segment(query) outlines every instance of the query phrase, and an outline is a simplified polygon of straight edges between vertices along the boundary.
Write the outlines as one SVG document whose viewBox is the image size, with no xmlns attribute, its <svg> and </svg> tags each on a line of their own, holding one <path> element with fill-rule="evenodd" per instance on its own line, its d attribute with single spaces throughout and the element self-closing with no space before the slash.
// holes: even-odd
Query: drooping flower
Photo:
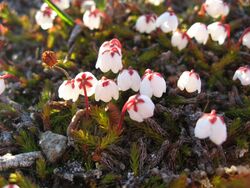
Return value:
<svg viewBox="0 0 250 188">
<path fill-rule="evenodd" d="M 219 22 L 215 22 L 211 24 L 207 27 L 209 34 L 210 34 L 213 41 L 218 41 L 219 44 L 222 45 L 227 37 L 230 38 L 230 25 L 228 24 L 223 24 Z"/>
<path fill-rule="evenodd" d="M 147 0 L 147 2 L 156 6 L 158 6 L 163 2 L 165 1 L 163 0 Z"/>
<path fill-rule="evenodd" d="M 153 94 L 156 97 L 161 97 L 166 91 L 166 83 L 164 79 L 161 74 L 157 72 L 153 72 L 152 70 L 148 69 L 145 72 L 141 82 L 140 89 L 140 94 L 145 95 L 149 96 L 147 97 L 152 97 Z"/>
<path fill-rule="evenodd" d="M 217 18 L 221 16 L 227 16 L 229 13 L 229 5 L 226 3 L 222 1 L 224 0 L 206 0 L 204 4 L 202 5 L 202 9 L 204 9 L 203 11 L 207 13 L 210 16 L 214 18 Z"/>
<path fill-rule="evenodd" d="M 123 66 L 122 64 L 122 60 L 121 45 L 118 39 L 112 39 L 112 40 L 104 42 L 101 46 L 99 50 L 98 57 L 96 64 L 96 69 L 100 68 L 101 71 L 104 72 L 104 73 L 109 71 L 110 69 L 113 73 L 117 73 L 120 69 L 121 70 Z"/>
<path fill-rule="evenodd" d="M 233 77 L 233 80 L 239 79 L 241 83 L 243 86 L 250 85 L 250 67 L 248 66 L 243 66 L 239 68 L 238 68 L 235 73 Z"/>
<path fill-rule="evenodd" d="M 61 98 L 65 100 L 72 100 L 73 102 L 77 101 L 78 97 L 79 97 L 80 91 L 76 86 L 75 79 L 71 79 L 73 80 L 65 80 L 60 86 L 58 90 L 59 98 Z"/>
<path fill-rule="evenodd" d="M 95 100 L 97 101 L 102 100 L 104 102 L 108 102 L 112 100 L 112 98 L 116 100 L 119 98 L 119 91 L 118 87 L 114 81 L 110 79 L 108 79 L 104 77 L 102 77 L 102 79 L 98 81 L 97 86 L 96 84 L 95 95 Z"/>
<path fill-rule="evenodd" d="M 185 88 L 187 92 L 191 93 L 196 91 L 197 90 L 199 94 L 201 91 L 201 82 L 199 74 L 195 73 L 194 70 L 190 70 L 192 71 L 184 71 L 180 77 L 177 83 L 178 88 L 183 91 Z"/>
<path fill-rule="evenodd" d="M 189 40 L 190 40 L 189 36 L 185 33 L 187 32 L 175 31 L 172 36 L 171 41 L 172 46 L 179 48 L 177 49 L 181 51 L 182 49 L 186 48 L 187 45 Z"/>
<path fill-rule="evenodd" d="M 131 119 L 138 122 L 142 122 L 145 119 L 152 117 L 154 113 L 155 106 L 151 99 L 148 96 L 144 95 L 137 94 L 132 96 L 131 96 L 123 106 L 121 116 L 119 121 L 118 130 L 121 130 L 123 121 L 126 112 L 127 110 Z"/>
<path fill-rule="evenodd" d="M 197 121 L 196 126 L 194 132 L 196 137 L 200 139 L 204 139 L 209 137 L 211 141 L 218 145 L 221 145 L 225 140 L 226 142 L 227 134 L 227 130 L 226 125 L 222 116 L 219 116 L 217 115 L 215 110 L 212 110 L 210 114 L 205 114 Z"/>
<path fill-rule="evenodd" d="M 96 9 L 92 9 L 94 10 L 86 10 L 83 16 L 83 24 L 91 30 L 98 29 L 101 27 L 101 22 L 103 14 L 100 10 Z"/>
<path fill-rule="evenodd" d="M 43 30 L 46 30 L 52 27 L 53 27 L 53 22 L 57 14 L 50 8 L 49 7 L 45 2 L 43 5 L 42 3 L 41 9 L 38 11 L 37 12 L 35 16 L 36 21 L 38 25 L 40 25 Z"/>
<path fill-rule="evenodd" d="M 85 104 L 87 112 L 88 115 L 89 104 L 88 97 L 93 95 L 95 93 L 95 89 L 97 84 L 97 80 L 95 76 L 92 73 L 88 72 L 82 72 L 78 74 L 77 75 L 75 78 L 76 86 L 79 90 L 79 94 L 83 95 L 85 99 Z"/>
<path fill-rule="evenodd" d="M 178 19 L 174 12 L 166 12 L 162 14 L 157 18 L 156 23 L 156 27 L 160 28 L 164 33 L 173 32 L 177 29 L 178 25 Z"/>
<path fill-rule="evenodd" d="M 249 48 L 250 50 L 250 27 L 246 28 L 248 29 L 245 29 L 238 42 L 238 44 L 239 46 L 242 42 L 242 46 L 243 45 Z"/>
<path fill-rule="evenodd" d="M 156 19 L 157 19 L 156 15 L 152 14 L 146 14 L 148 15 L 143 15 L 138 18 L 135 26 L 136 30 L 140 32 L 141 33 L 145 33 L 149 34 L 150 33 L 156 29 Z"/>
<path fill-rule="evenodd" d="M 70 0 L 52 0 L 52 1 L 59 9 L 64 10 L 70 7 Z"/>
<path fill-rule="evenodd" d="M 93 95 L 95 93 L 95 89 L 97 84 L 97 80 L 95 76 L 92 73 L 88 72 L 82 72 L 78 74 L 77 74 L 75 78 L 76 82 L 76 85 L 79 90 L 80 90 L 80 94 L 84 96 L 88 96 L 88 97 Z"/>
<path fill-rule="evenodd" d="M 201 43 L 206 44 L 207 40 L 208 40 L 209 34 L 207 28 L 208 27 L 204 24 L 199 22 L 194 23 L 188 30 L 187 33 L 190 38 L 195 38 L 198 43 Z"/>
<path fill-rule="evenodd" d="M 127 69 L 125 69 L 120 72 L 117 78 L 117 84 L 120 90 L 125 91 L 131 88 L 133 90 L 136 92 L 138 91 L 140 87 L 141 79 L 137 71 L 130 67 Z"/>
</svg>

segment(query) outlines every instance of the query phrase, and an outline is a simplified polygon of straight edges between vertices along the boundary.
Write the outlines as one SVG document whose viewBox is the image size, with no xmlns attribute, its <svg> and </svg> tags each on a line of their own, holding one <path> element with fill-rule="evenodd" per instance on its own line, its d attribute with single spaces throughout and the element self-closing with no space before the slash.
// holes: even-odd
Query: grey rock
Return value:
<svg viewBox="0 0 250 188">
<path fill-rule="evenodd" d="M 67 147 L 67 137 L 65 137 L 65 136 L 53 133 L 51 131 L 47 131 L 41 134 L 39 143 L 47 159 L 52 163 L 56 162 L 63 154 L 65 151 Z"/>
<path fill-rule="evenodd" d="M 0 133 L 0 143 L 1 147 L 5 147 L 13 145 L 14 141 L 12 135 L 12 133 L 7 131 L 4 131 Z"/>
</svg>

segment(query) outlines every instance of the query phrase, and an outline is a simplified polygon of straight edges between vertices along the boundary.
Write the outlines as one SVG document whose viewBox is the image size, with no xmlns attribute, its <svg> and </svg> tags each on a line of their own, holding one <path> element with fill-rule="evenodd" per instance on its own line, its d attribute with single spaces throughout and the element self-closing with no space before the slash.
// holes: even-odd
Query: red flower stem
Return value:
<svg viewBox="0 0 250 188">
<path fill-rule="evenodd" d="M 87 92 L 85 84 L 83 84 L 83 87 L 85 100 L 86 114 L 87 118 L 89 115 L 89 103 L 88 99 Z"/>
<path fill-rule="evenodd" d="M 5 74 L 1 76 L 0 75 L 0 79 L 6 79 L 10 78 L 17 79 L 17 80 L 19 79 L 15 76 L 11 74 Z"/>
<path fill-rule="evenodd" d="M 118 127 L 117 128 L 117 132 L 121 132 L 122 128 L 122 124 L 124 120 L 125 114 L 127 110 L 128 103 L 126 102 L 123 107 L 122 110 L 121 115 L 119 121 Z"/>
</svg>

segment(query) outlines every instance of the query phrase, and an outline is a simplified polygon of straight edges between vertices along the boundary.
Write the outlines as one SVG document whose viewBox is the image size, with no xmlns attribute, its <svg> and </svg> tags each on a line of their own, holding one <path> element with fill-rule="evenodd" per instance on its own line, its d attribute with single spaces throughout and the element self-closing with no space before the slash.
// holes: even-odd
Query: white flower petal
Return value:
<svg viewBox="0 0 250 188">
<path fill-rule="evenodd" d="M 202 117 L 197 121 L 196 126 L 194 130 L 195 136 L 196 137 L 200 139 L 204 139 L 210 136 L 211 134 L 211 129 L 212 125 L 211 124 L 207 118 Z"/>
<path fill-rule="evenodd" d="M 1 79 L 0 77 L 0 95 L 3 93 L 6 87 L 5 84 L 4 79 Z"/>
</svg>

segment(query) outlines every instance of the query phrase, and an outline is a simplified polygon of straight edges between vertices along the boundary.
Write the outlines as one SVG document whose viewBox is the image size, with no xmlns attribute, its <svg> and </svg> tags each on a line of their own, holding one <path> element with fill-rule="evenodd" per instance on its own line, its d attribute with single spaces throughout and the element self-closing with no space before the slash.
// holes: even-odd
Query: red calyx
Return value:
<svg viewBox="0 0 250 188">
<path fill-rule="evenodd" d="M 50 17 L 52 13 L 52 9 L 48 7 L 46 7 L 44 11 L 41 12 L 43 12 L 43 16 L 47 16 Z"/>
<path fill-rule="evenodd" d="M 238 69 L 239 71 L 246 72 L 250 70 L 250 68 L 247 64 L 246 66 L 243 66 Z"/>
<path fill-rule="evenodd" d="M 189 74 L 189 76 L 193 76 L 191 75 L 195 74 L 197 80 L 201 79 L 200 78 L 199 74 L 197 74 L 196 71 L 195 73 L 193 69 L 192 69 Z"/>
<path fill-rule="evenodd" d="M 91 82 L 89 81 L 94 79 L 90 76 L 87 77 L 85 73 L 83 74 L 82 74 L 81 78 L 79 78 L 75 81 L 79 82 L 79 86 L 78 84 L 79 89 L 84 89 L 84 87 L 92 87 L 93 86 Z"/>
<path fill-rule="evenodd" d="M 134 98 L 127 102 L 127 108 L 128 110 L 132 108 L 133 108 L 133 109 L 136 113 L 138 110 L 137 104 L 142 103 L 144 103 L 144 100 L 139 98 L 140 95 L 139 94 L 134 97 Z"/>
<path fill-rule="evenodd" d="M 156 20 L 156 15 L 152 14 L 147 14 L 145 15 L 146 21 L 146 23 L 153 22 Z"/>
<path fill-rule="evenodd" d="M 73 78 L 72 80 L 68 80 L 65 85 L 69 85 L 70 84 L 73 90 L 75 87 L 75 80 Z"/>
<path fill-rule="evenodd" d="M 128 73 L 132 76 L 134 72 L 133 68 L 131 67 L 128 68 Z"/>
</svg>

